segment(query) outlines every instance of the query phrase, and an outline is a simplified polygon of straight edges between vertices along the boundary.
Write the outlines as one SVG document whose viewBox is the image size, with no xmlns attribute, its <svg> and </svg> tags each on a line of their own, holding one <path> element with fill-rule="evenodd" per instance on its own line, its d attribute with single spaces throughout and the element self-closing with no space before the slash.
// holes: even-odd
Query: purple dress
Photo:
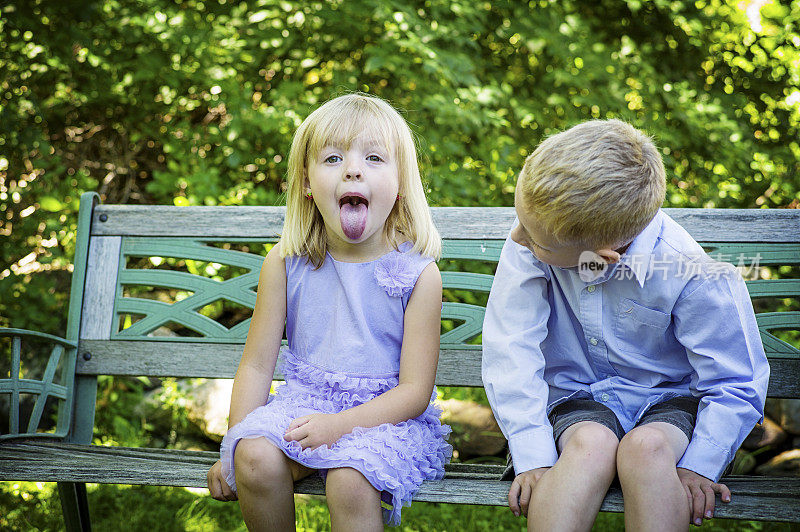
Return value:
<svg viewBox="0 0 800 532">
<path fill-rule="evenodd" d="M 351 467 L 361 472 L 392 508 L 383 508 L 384 522 L 399 525 L 401 508 L 408 505 L 424 480 L 441 479 L 453 448 L 445 441 L 451 429 L 440 423 L 438 409 L 431 403 L 421 416 L 395 424 L 386 423 L 372 428 L 357 427 L 332 445 L 303 450 L 298 442 L 283 440 L 285 430 L 294 418 L 313 413 L 335 413 L 364 403 L 398 385 L 404 313 L 413 288 L 421 272 L 432 260 L 410 251 L 411 243 L 406 244 L 374 261 L 363 263 L 338 262 L 329 255 L 318 270 L 302 256 L 286 256 L 287 292 L 286 331 L 289 349 L 284 350 L 282 368 L 285 382 L 264 406 L 257 408 L 228 431 L 221 444 L 222 471 L 229 485 L 235 490 L 234 455 L 236 444 L 243 438 L 265 437 L 294 461 L 319 471 L 324 476 L 329 468 Z"/>
</svg>

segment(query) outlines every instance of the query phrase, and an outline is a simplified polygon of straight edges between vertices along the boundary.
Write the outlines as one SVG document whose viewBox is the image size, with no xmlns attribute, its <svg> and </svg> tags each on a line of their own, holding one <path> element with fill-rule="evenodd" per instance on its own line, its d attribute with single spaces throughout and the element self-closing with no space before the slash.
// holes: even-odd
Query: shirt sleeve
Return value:
<svg viewBox="0 0 800 532">
<path fill-rule="evenodd" d="M 708 273 L 703 278 L 690 281 L 673 309 L 676 337 L 686 349 L 690 363 L 696 372 L 691 383 L 692 391 L 701 399 L 693 437 L 677 466 L 694 471 L 716 482 L 749 432 L 762 419 L 769 375 L 769 367 L 759 333 L 750 297 L 738 271 L 731 265 L 715 263 L 716 274 Z"/>
<path fill-rule="evenodd" d="M 550 307 L 547 295 L 547 279 L 546 266 L 537 261 L 529 250 L 508 238 L 503 247 L 486 309 L 483 328 L 482 378 L 489 402 L 500 427 L 507 440 L 517 474 L 536 468 L 554 466 L 557 456 L 551 425 L 547 418 L 548 386 L 543 377 L 545 363 L 540 344 L 546 338 Z"/>
</svg>

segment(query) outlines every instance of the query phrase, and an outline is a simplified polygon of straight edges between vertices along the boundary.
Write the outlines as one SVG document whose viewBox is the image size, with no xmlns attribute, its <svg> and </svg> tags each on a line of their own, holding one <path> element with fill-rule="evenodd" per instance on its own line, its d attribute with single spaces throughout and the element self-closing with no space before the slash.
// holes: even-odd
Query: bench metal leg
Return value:
<svg viewBox="0 0 800 532">
<path fill-rule="evenodd" d="M 59 482 L 58 485 L 59 496 L 61 501 L 63 515 L 67 532 L 91 532 L 91 527 L 86 488 L 85 483 L 75 483 Z"/>
</svg>

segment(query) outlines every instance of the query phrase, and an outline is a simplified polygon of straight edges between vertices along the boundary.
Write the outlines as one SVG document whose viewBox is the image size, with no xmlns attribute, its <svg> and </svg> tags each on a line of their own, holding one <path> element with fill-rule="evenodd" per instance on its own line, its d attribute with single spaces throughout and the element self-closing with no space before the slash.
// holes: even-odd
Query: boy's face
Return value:
<svg viewBox="0 0 800 532">
<path fill-rule="evenodd" d="M 583 246 L 557 244 L 551 236 L 543 231 L 535 213 L 525 208 L 519 189 L 515 195 L 515 210 L 520 223 L 510 234 L 511 239 L 530 250 L 538 260 L 551 266 L 563 268 L 575 267 L 579 265 L 581 254 L 588 250 Z M 620 252 L 624 252 L 624 248 L 616 250 L 610 246 L 606 246 L 599 249 L 592 250 L 609 264 L 620 261 Z"/>
<path fill-rule="evenodd" d="M 519 194 L 515 194 L 515 209 L 520 223 L 512 232 L 510 236 L 512 240 L 530 250 L 538 260 L 552 266 L 564 268 L 578 266 L 580 254 L 584 251 L 583 247 L 557 245 L 548 234 L 543 232 L 535 214 L 525 209 Z"/>
</svg>

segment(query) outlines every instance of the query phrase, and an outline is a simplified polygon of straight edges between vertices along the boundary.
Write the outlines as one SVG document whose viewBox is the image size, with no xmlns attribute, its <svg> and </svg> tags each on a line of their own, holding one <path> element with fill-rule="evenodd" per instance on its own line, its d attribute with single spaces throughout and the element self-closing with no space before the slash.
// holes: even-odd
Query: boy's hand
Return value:
<svg viewBox="0 0 800 532">
<path fill-rule="evenodd" d="M 539 480 L 550 468 L 548 467 L 543 467 L 524 472 L 516 476 L 512 484 L 508 494 L 509 508 L 516 517 L 520 517 L 521 513 L 527 517 L 529 504 L 534 486 Z"/>
<path fill-rule="evenodd" d="M 335 414 L 324 414 L 318 413 L 299 417 L 293 420 L 285 432 L 284 439 L 288 441 L 297 440 L 303 449 L 309 448 L 314 449 L 322 445 L 326 445 L 331 446 L 337 441 L 347 432 L 339 421 L 339 417 Z"/>
<path fill-rule="evenodd" d="M 237 496 L 229 486 L 222 474 L 221 469 L 221 461 L 218 460 L 210 469 L 207 474 L 207 486 L 210 492 L 212 498 L 222 501 L 232 501 L 237 500 Z"/>
<path fill-rule="evenodd" d="M 714 513 L 715 499 L 715 493 L 720 494 L 722 502 L 729 503 L 731 499 L 731 493 L 727 486 L 723 484 L 715 483 L 709 479 L 693 471 L 678 467 L 677 472 L 678 476 L 686 492 L 688 500 L 691 516 L 691 522 L 698 526 L 702 524 L 703 515 L 706 518 L 712 518 Z"/>
</svg>

